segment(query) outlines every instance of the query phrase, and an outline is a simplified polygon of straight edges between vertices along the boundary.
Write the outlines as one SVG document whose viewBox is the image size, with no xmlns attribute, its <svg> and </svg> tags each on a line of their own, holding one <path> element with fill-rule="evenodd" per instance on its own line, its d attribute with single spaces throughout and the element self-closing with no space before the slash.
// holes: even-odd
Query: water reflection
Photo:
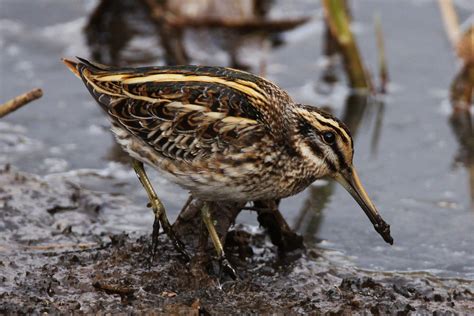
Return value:
<svg viewBox="0 0 474 316">
<path fill-rule="evenodd" d="M 373 95 L 364 93 L 353 93 L 347 97 L 344 111 L 341 117 L 343 121 L 349 128 L 354 139 L 355 139 L 364 120 L 370 120 L 374 117 L 375 121 L 371 141 L 371 151 L 374 156 L 376 154 L 382 129 L 384 111 L 385 107 L 382 99 Z"/>
<path fill-rule="evenodd" d="M 451 84 L 450 91 L 450 97 L 453 110 L 454 113 L 459 112 L 469 112 L 472 105 L 474 101 L 474 60 L 472 64 L 466 63 L 463 65 L 458 73 L 454 78 Z"/>
<path fill-rule="evenodd" d="M 377 153 L 382 129 L 383 121 L 385 110 L 385 104 L 382 100 L 377 100 L 376 103 L 376 110 L 375 119 L 374 130 L 372 135 L 371 146 L 371 152 L 374 157 Z"/>
<path fill-rule="evenodd" d="M 454 160 L 455 164 L 461 164 L 468 170 L 469 178 L 470 195 L 471 203 L 471 207 L 474 212 L 474 129 L 472 115 L 467 111 L 462 112 L 454 112 L 451 116 L 449 121 L 460 147 L 457 154 L 455 155 Z"/>
<path fill-rule="evenodd" d="M 335 181 L 328 181 L 321 185 L 312 185 L 307 189 L 309 193 L 295 221 L 294 228 L 295 231 L 301 232 L 306 242 L 319 242 L 316 238 L 322 221 L 324 216 L 323 210 L 325 208 L 334 192 Z"/>
<path fill-rule="evenodd" d="M 465 64 L 460 71 L 455 77 L 451 85 L 451 101 L 453 112 L 450 117 L 449 122 L 459 144 L 459 149 L 454 158 L 455 165 L 462 165 L 468 170 L 471 205 L 472 210 L 474 211 L 474 128 L 471 108 L 473 104 L 474 78 L 474 65 Z"/>
</svg>

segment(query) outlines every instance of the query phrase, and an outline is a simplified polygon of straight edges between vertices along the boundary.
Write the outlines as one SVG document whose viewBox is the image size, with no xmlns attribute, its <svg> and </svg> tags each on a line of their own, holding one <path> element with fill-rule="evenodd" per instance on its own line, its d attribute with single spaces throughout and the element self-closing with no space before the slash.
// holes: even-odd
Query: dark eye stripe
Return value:
<svg viewBox="0 0 474 316">
<path fill-rule="evenodd" d="M 314 129 L 311 125 L 304 121 L 300 121 L 300 126 L 299 126 L 301 133 L 305 136 L 310 138 L 305 142 L 314 154 L 318 157 L 322 159 L 324 158 L 324 153 L 317 143 L 311 140 L 311 135 L 314 135 Z M 341 169 L 346 167 L 347 165 L 341 152 L 336 141 L 331 147 L 335 153 L 338 159 Z M 335 172 L 337 170 L 335 162 L 331 161 L 328 157 L 325 161 L 331 171 Z M 342 136 L 340 131 L 339 131 L 331 125 L 326 123 L 322 122 L 325 126 L 329 126 L 336 130 L 343 140 L 346 142 L 348 141 Z"/>
<path fill-rule="evenodd" d="M 302 134 L 307 137 L 311 136 L 310 135 L 314 130 L 314 128 L 307 122 L 303 120 L 300 120 L 299 123 L 299 127 L 301 134 Z"/>
<path fill-rule="evenodd" d="M 345 163 L 344 157 L 336 141 L 331 147 L 335 153 L 338 158 L 340 170 L 343 170 L 347 168 L 348 167 L 346 161 Z"/>
<path fill-rule="evenodd" d="M 317 143 L 311 141 L 307 141 L 305 142 L 313 153 L 315 155 L 321 159 L 324 159 L 324 154 L 322 150 L 318 145 Z M 334 172 L 336 171 L 336 167 L 334 163 L 331 160 L 327 159 L 326 158 L 325 162 L 328 166 L 330 170 Z"/>
</svg>

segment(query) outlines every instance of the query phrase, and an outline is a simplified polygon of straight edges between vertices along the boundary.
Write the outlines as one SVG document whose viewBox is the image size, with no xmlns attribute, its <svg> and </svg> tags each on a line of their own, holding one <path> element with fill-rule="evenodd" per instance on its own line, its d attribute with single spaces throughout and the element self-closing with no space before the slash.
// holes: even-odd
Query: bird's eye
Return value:
<svg viewBox="0 0 474 316">
<path fill-rule="evenodd" d="M 332 132 L 327 131 L 329 132 L 324 132 L 322 135 L 322 137 L 325 143 L 328 143 L 326 144 L 330 145 L 334 144 L 335 140 L 335 134 Z"/>
</svg>

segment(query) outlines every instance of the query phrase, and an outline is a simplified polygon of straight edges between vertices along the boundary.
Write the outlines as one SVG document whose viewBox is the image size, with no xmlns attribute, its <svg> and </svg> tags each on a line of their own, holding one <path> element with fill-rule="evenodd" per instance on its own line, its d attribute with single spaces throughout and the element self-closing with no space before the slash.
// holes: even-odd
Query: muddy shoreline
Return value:
<svg viewBox="0 0 474 316">
<path fill-rule="evenodd" d="M 273 313 L 298 314 L 310 312 L 340 314 L 370 312 L 374 314 L 443 313 L 474 313 L 474 282 L 460 279 L 444 279 L 425 273 L 374 272 L 358 269 L 325 250 L 312 248 L 293 252 L 282 258 L 266 236 L 260 230 L 249 233 L 248 229 L 236 227 L 232 234 L 234 242 L 227 250 L 242 279 L 235 281 L 222 274 L 220 280 L 216 273 L 219 267 L 205 256 L 196 256 L 190 264 L 184 263 L 165 236 L 161 235 L 158 254 L 153 260 L 149 260 L 150 235 L 139 232 L 118 233 L 107 229 L 107 212 L 113 211 L 117 217 L 123 212 L 132 212 L 135 206 L 123 196 L 84 190 L 66 174 L 42 177 L 22 172 L 5 165 L 0 168 L 0 204 L 3 227 L 0 248 L 1 285 L 0 290 L 0 312 L 5 314 L 16 313 L 32 313 L 159 312 L 187 314 Z"/>
</svg>

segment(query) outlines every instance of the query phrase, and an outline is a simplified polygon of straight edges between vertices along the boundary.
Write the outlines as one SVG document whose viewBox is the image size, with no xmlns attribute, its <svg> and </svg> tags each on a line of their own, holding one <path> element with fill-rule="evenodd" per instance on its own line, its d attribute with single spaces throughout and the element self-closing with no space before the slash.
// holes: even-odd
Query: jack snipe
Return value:
<svg viewBox="0 0 474 316">
<path fill-rule="evenodd" d="M 342 122 L 317 108 L 294 103 L 287 93 L 268 81 L 248 73 L 227 68 L 192 66 L 135 68 L 113 68 L 78 58 L 78 62 L 64 59 L 65 63 L 73 73 L 80 77 L 92 95 L 109 116 L 116 139 L 134 159 L 133 165 L 149 196 L 156 217 L 155 224 L 159 221 L 178 249 L 184 252 L 184 247 L 174 236 L 162 205 L 145 173 L 142 162 L 146 163 L 161 171 L 164 176 L 190 191 L 191 195 L 209 203 L 216 201 L 252 201 L 282 198 L 298 193 L 318 178 L 330 177 L 341 183 L 360 205 L 384 240 L 393 244 L 389 225 L 385 223 L 366 193 L 352 164 L 353 154 L 353 141 L 347 128 Z M 202 215 L 220 258 L 225 261 L 223 249 L 212 222 L 206 203 Z"/>
</svg>

